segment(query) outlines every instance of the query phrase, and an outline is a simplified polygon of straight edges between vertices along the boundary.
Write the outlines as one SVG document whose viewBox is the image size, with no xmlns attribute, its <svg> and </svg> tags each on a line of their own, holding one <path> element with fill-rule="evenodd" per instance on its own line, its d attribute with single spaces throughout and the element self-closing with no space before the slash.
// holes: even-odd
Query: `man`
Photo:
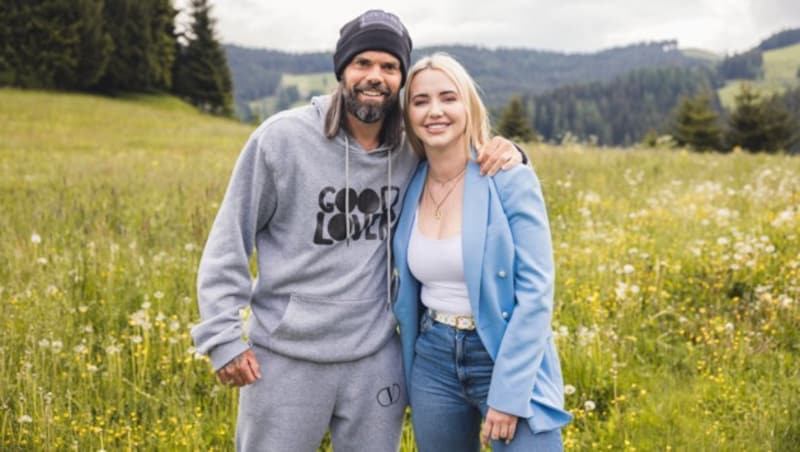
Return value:
<svg viewBox="0 0 800 452">
<path fill-rule="evenodd" d="M 236 442 L 237 450 L 315 451 L 328 428 L 337 451 L 396 451 L 407 404 L 400 349 L 391 307 L 391 231 L 408 182 L 418 162 L 404 140 L 398 93 L 404 82 L 413 43 L 396 15 L 372 9 L 346 24 L 341 30 L 333 59 L 339 85 L 333 95 L 315 98 L 309 106 L 277 114 L 261 125 L 252 135 L 239 158 L 208 239 L 198 271 L 198 298 L 202 320 L 191 332 L 200 352 L 209 354 L 221 383 L 240 387 Z M 506 140 L 498 140 L 482 151 L 488 173 L 519 160 L 519 153 Z M 258 277 L 252 282 L 248 261 L 257 248 Z M 246 336 L 238 312 L 250 305 Z"/>
</svg>

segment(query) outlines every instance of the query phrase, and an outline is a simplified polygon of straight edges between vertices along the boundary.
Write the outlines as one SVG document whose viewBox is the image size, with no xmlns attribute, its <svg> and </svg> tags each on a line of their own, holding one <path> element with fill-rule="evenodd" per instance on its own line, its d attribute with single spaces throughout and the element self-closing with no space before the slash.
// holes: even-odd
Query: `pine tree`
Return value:
<svg viewBox="0 0 800 452">
<path fill-rule="evenodd" d="M 187 44 L 180 47 L 173 74 L 175 92 L 203 110 L 210 113 L 229 116 L 233 114 L 232 103 L 232 82 L 224 50 L 217 40 L 214 33 L 214 21 L 210 15 L 211 6 L 207 0 L 192 0 L 191 7 L 192 26 L 190 30 L 185 37 Z"/>
<path fill-rule="evenodd" d="M 753 152 L 763 151 L 772 152 L 789 149 L 798 139 L 796 133 L 797 127 L 796 120 L 779 101 L 777 97 L 766 100 L 762 100 L 759 95 L 747 85 L 743 85 L 740 93 L 736 98 L 736 107 L 729 119 L 728 143 L 732 146 L 738 146 Z"/>
<path fill-rule="evenodd" d="M 175 38 L 172 23 L 176 13 L 169 0 L 106 0 L 104 11 L 104 20 L 107 32 L 112 36 L 115 47 L 106 71 L 97 88 L 104 91 L 140 91 L 167 90 L 171 88 L 171 75 L 175 57 Z"/>
<path fill-rule="evenodd" d="M 672 135 L 679 145 L 688 146 L 696 150 L 718 150 L 722 148 L 721 142 L 722 132 L 718 124 L 718 116 L 712 107 L 712 99 L 711 94 L 707 92 L 693 97 L 685 97 L 680 104 L 674 116 Z"/>
<path fill-rule="evenodd" d="M 35 88 L 82 89 L 95 83 L 104 72 L 112 47 L 110 37 L 103 31 L 102 20 L 103 3 L 95 0 L 77 0 L 66 2 L 55 0 L 35 0 L 26 2 L 5 2 L 0 6 L 3 19 L 0 34 L 3 38 L 0 50 L 0 82 L 17 86 Z"/>
<path fill-rule="evenodd" d="M 528 117 L 523 105 L 522 101 L 519 96 L 514 96 L 503 111 L 497 125 L 497 130 L 499 134 L 507 138 L 527 142 L 533 140 L 534 134 L 530 126 Z"/>
</svg>

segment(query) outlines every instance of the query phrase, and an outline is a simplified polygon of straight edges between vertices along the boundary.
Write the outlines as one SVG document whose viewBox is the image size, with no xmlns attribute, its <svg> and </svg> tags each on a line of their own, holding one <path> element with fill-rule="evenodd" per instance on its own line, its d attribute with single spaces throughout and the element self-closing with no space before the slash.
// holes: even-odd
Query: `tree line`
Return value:
<svg viewBox="0 0 800 452">
<path fill-rule="evenodd" d="M 71 90 L 115 94 L 126 92 L 169 92 L 177 94 L 207 112 L 226 115 L 232 114 L 232 83 L 224 51 L 215 36 L 208 0 L 192 0 L 189 9 L 191 24 L 184 32 L 176 30 L 175 19 L 178 12 L 169 0 L 40 0 L 19 1 L 1 0 L 0 9 L 0 85 L 25 88 Z"/>
<path fill-rule="evenodd" d="M 555 96 L 562 96 L 552 104 L 538 103 L 536 99 L 527 101 L 519 96 L 514 97 L 498 115 L 497 132 L 507 137 L 523 141 L 542 140 L 561 142 L 567 139 L 579 139 L 594 144 L 614 144 L 615 134 L 624 134 L 625 145 L 640 142 L 649 146 L 656 146 L 660 138 L 667 137 L 669 143 L 699 151 L 729 151 L 736 148 L 754 152 L 800 151 L 800 86 L 782 94 L 767 96 L 760 94 L 745 84 L 741 86 L 740 93 L 736 96 L 734 109 L 729 113 L 722 109 L 715 91 L 702 83 L 690 87 L 680 96 L 676 106 L 664 114 L 659 102 L 671 103 L 670 98 L 680 86 L 666 83 L 664 91 L 659 99 L 659 91 L 637 98 L 635 111 L 618 112 L 603 120 L 601 110 L 613 111 L 631 104 L 625 102 L 613 103 L 621 98 L 619 91 L 613 89 L 597 91 L 604 95 L 594 99 L 585 96 L 564 102 L 562 98 L 569 98 L 570 89 L 563 89 Z M 642 95 L 635 83 L 626 91 L 630 95 Z M 530 118 L 526 105 L 533 105 L 532 109 L 540 120 Z M 639 80 L 649 80 L 644 74 L 640 74 Z M 629 82 L 637 76 L 621 78 Z M 563 128 L 553 128 L 554 123 Z M 545 125 L 540 129 L 537 124 Z"/>
<path fill-rule="evenodd" d="M 558 88 L 543 94 L 518 95 L 501 110 L 494 109 L 495 116 L 499 117 L 498 130 L 506 136 L 529 137 L 555 142 L 571 139 L 602 145 L 630 145 L 641 142 L 653 144 L 662 136 L 677 144 L 698 150 L 726 151 L 737 147 L 752 151 L 800 151 L 800 86 L 775 95 L 760 94 L 745 84 L 736 98 L 734 109 L 729 112 L 723 109 L 716 91 L 729 78 L 758 80 L 763 77 L 763 51 L 800 43 L 800 28 L 780 32 L 763 41 L 755 49 L 725 58 L 715 67 L 667 67 L 638 70 L 619 76 L 608 82 L 575 84 Z M 800 67 L 796 73 L 800 80 Z"/>
</svg>

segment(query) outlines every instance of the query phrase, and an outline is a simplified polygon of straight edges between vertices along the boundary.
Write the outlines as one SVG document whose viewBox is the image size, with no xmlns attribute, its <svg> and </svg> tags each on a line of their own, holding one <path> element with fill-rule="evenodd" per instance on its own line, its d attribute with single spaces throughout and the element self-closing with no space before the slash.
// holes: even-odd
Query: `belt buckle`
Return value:
<svg viewBox="0 0 800 452">
<path fill-rule="evenodd" d="M 455 318 L 455 325 L 454 325 L 457 329 L 466 330 L 470 330 L 474 329 L 474 322 L 471 315 L 456 315 Z"/>
</svg>

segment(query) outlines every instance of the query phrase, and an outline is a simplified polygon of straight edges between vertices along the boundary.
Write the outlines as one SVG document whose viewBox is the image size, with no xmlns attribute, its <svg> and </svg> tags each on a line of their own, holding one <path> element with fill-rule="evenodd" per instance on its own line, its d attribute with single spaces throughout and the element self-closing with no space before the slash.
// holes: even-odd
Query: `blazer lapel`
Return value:
<svg viewBox="0 0 800 452">
<path fill-rule="evenodd" d="M 424 186 L 424 182 L 427 174 L 428 164 L 424 161 L 420 163 L 421 168 L 415 175 L 410 182 L 406 192 L 399 221 L 398 221 L 395 232 L 395 240 L 399 246 L 394 246 L 395 254 L 395 268 L 397 268 L 401 279 L 405 279 L 409 284 L 404 284 L 403 287 L 412 287 L 410 284 L 412 279 L 408 268 L 407 261 L 408 243 L 409 243 L 417 207 Z M 398 298 L 405 302 L 417 302 L 415 297 L 406 296 Z M 408 308 L 402 303 L 398 307 L 402 312 Z"/>
<path fill-rule="evenodd" d="M 477 320 L 480 311 L 479 306 L 482 269 L 488 217 L 487 216 L 489 200 L 488 187 L 488 176 L 480 176 L 479 167 L 474 161 L 469 161 L 464 183 L 462 227 L 462 247 L 464 274 L 473 314 Z"/>
</svg>

